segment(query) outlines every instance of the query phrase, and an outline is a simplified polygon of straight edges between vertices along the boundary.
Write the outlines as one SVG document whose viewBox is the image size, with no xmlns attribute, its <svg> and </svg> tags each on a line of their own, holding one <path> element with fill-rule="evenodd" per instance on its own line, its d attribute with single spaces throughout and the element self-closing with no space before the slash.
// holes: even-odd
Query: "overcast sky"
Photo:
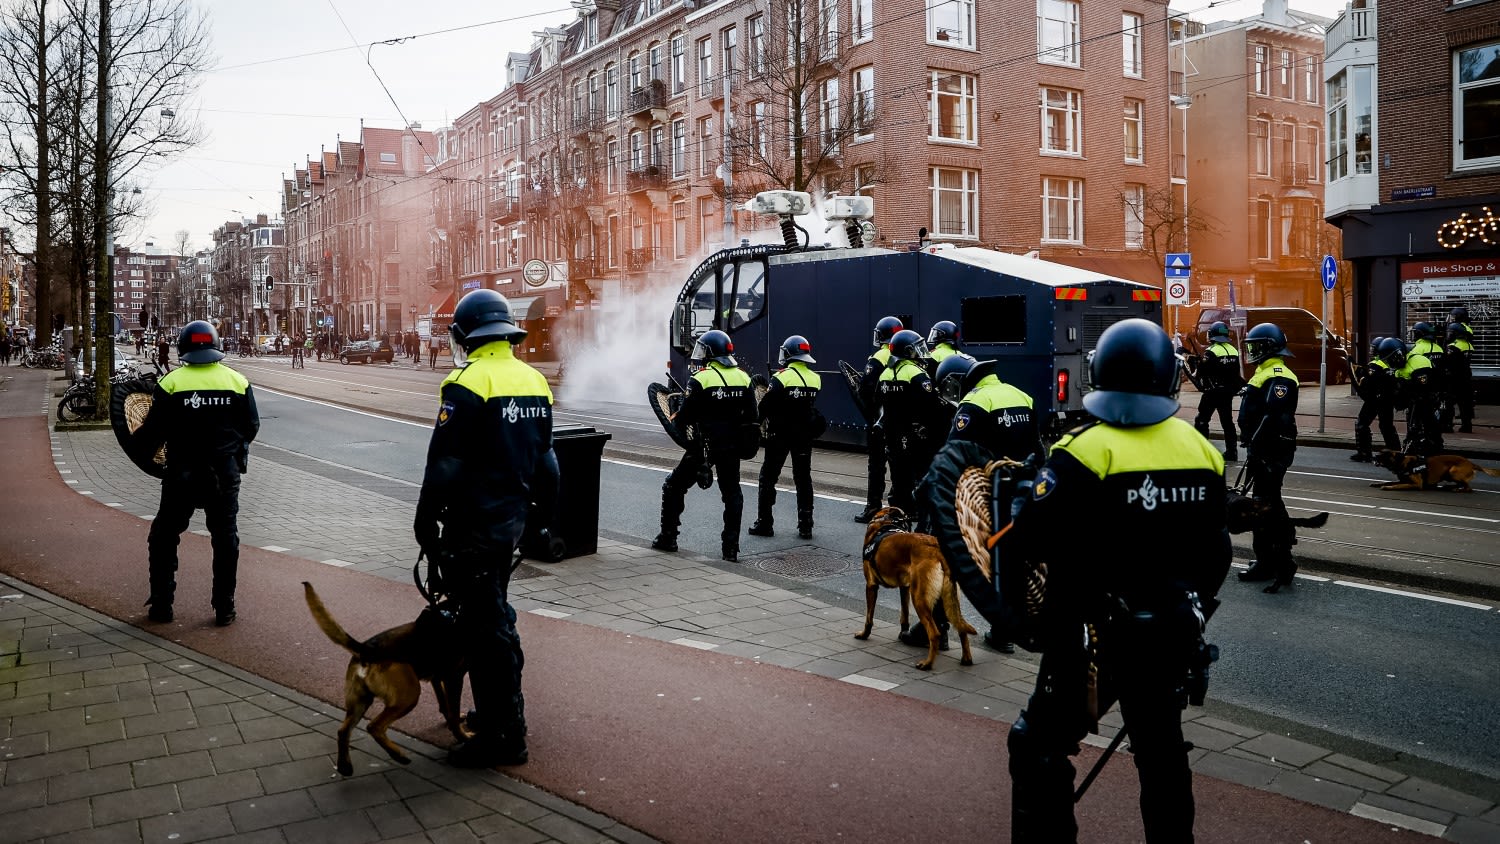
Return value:
<svg viewBox="0 0 1500 844">
<path fill-rule="evenodd" d="M 146 222 L 119 235 L 122 243 L 169 245 L 176 231 L 185 229 L 197 249 L 211 245 L 211 232 L 225 221 L 262 213 L 278 215 L 280 181 L 323 147 L 332 149 L 338 137 L 357 141 L 361 119 L 369 126 L 401 128 L 404 117 L 432 131 L 502 89 L 506 53 L 530 49 L 532 31 L 573 20 L 574 13 L 567 0 L 325 0 L 198 0 L 209 13 L 217 64 L 203 79 L 198 98 L 186 110 L 196 110 L 208 135 L 206 142 L 144 180 L 155 210 Z M 1261 9 L 1260 0 L 1235 0 L 1204 9 L 1209 0 L 1178 0 L 1173 7 L 1208 21 L 1252 16 Z M 1293 0 L 1291 7 L 1331 17 L 1344 8 L 1345 0 Z M 394 44 L 355 49 L 353 45 L 462 28 Z M 389 98 L 365 59 L 369 60 L 389 91 Z"/>
</svg>

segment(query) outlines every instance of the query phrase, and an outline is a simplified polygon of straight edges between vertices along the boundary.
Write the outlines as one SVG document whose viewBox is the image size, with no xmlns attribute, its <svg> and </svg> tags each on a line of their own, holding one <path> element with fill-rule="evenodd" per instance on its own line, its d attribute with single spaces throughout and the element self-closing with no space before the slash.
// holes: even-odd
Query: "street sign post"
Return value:
<svg viewBox="0 0 1500 844">
<path fill-rule="evenodd" d="M 1329 294 L 1337 284 L 1338 276 L 1337 262 L 1332 255 L 1325 255 L 1321 261 L 1320 272 L 1323 289 L 1322 330 L 1320 361 L 1320 395 L 1319 432 L 1325 432 L 1326 410 L 1328 316 Z"/>
<path fill-rule="evenodd" d="M 1188 303 L 1189 285 L 1191 274 L 1191 253 L 1167 253 L 1164 259 L 1164 271 L 1166 287 L 1166 305 L 1170 307 L 1175 306 L 1183 306 Z M 1176 316 L 1177 311 L 1173 311 L 1172 331 L 1175 337 L 1177 331 Z"/>
<path fill-rule="evenodd" d="M 1189 292 L 1189 281 L 1181 279 L 1167 279 L 1166 284 L 1166 304 L 1170 306 L 1174 305 L 1178 306 L 1187 305 Z"/>
</svg>

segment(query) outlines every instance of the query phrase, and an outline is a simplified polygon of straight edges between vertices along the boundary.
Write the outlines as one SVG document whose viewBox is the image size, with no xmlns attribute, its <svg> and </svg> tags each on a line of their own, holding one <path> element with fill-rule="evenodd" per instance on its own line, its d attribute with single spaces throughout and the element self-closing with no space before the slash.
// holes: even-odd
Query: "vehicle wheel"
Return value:
<svg viewBox="0 0 1500 844">
<path fill-rule="evenodd" d="M 369 364 L 374 360 L 370 357 L 368 356 L 363 359 L 363 363 L 365 364 Z"/>
<path fill-rule="evenodd" d="M 95 406 L 90 396 L 80 393 L 74 393 L 63 398 L 59 404 L 57 414 L 59 421 L 66 422 L 77 421 L 94 415 Z"/>
<path fill-rule="evenodd" d="M 347 365 L 351 362 L 347 356 L 341 355 L 339 358 L 340 363 L 343 365 Z"/>
</svg>

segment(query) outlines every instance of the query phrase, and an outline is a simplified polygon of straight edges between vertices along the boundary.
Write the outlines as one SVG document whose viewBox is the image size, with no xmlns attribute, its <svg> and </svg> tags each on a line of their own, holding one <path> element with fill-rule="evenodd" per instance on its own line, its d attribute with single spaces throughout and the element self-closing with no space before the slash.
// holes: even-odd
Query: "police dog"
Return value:
<svg viewBox="0 0 1500 844">
<path fill-rule="evenodd" d="M 973 665 L 969 637 L 978 633 L 962 616 L 957 591 L 935 537 L 907 530 L 907 516 L 899 508 L 887 507 L 877 512 L 867 525 L 863 558 L 863 570 L 866 583 L 867 612 L 863 631 L 854 638 L 867 641 L 871 632 L 878 591 L 881 586 L 899 589 L 901 608 L 901 631 L 909 627 L 908 600 L 914 604 L 918 619 L 927 632 L 928 650 L 926 658 L 915 665 L 920 670 L 930 670 L 936 658 L 941 636 L 932 612 L 937 602 L 941 600 L 951 624 L 959 633 L 962 650 L 961 665 Z"/>
<path fill-rule="evenodd" d="M 345 717 L 338 731 L 337 771 L 346 776 L 353 774 L 349 747 L 352 730 L 378 697 L 384 707 L 366 726 L 370 735 L 396 762 L 405 765 L 411 761 L 387 735 L 388 728 L 415 708 L 420 698 L 422 680 L 431 683 L 448 728 L 459 742 L 471 737 L 460 722 L 461 697 L 467 666 L 461 654 L 454 622 L 445 612 L 444 603 L 423 610 L 415 621 L 385 630 L 362 642 L 355 640 L 333 619 L 310 583 L 304 581 L 305 599 L 316 622 L 328 638 L 352 654 L 345 677 Z"/>
<path fill-rule="evenodd" d="M 1418 490 L 1437 489 L 1442 482 L 1451 482 L 1455 491 L 1467 493 L 1473 492 L 1470 484 L 1478 471 L 1500 478 L 1500 469 L 1482 467 L 1459 455 L 1444 454 L 1425 457 L 1411 455 L 1389 449 L 1382 449 L 1375 457 L 1375 463 L 1393 472 L 1399 481 L 1387 483 L 1376 483 L 1371 485 L 1384 490 Z"/>
</svg>

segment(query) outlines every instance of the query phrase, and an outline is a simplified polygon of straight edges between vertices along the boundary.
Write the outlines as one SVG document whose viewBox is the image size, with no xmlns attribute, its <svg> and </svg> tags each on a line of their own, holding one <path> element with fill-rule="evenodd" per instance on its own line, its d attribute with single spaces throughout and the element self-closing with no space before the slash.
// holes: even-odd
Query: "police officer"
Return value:
<svg viewBox="0 0 1500 844">
<path fill-rule="evenodd" d="M 891 465 L 890 504 L 915 515 L 914 496 L 916 484 L 924 478 L 945 435 L 952 409 L 937 393 L 924 365 L 928 355 L 924 339 L 915 331 L 904 329 L 893 335 L 890 345 L 891 363 L 879 377 L 880 400 L 884 421 L 886 447 Z"/>
<path fill-rule="evenodd" d="M 724 508 L 721 555 L 725 561 L 736 563 L 744 497 L 739 486 L 740 466 L 739 450 L 747 427 L 756 428 L 757 409 L 750 376 L 738 367 L 729 334 L 715 328 L 703 334 L 695 345 L 691 360 L 702 366 L 689 380 L 681 409 L 673 418 L 679 426 L 694 425 L 705 440 L 704 451 L 688 450 L 663 483 L 660 532 L 651 544 L 654 549 L 676 552 L 680 518 L 685 506 L 685 492 L 696 483 L 705 465 L 711 465 L 716 474 Z"/>
<path fill-rule="evenodd" d="M 1408 451 L 1424 456 L 1442 453 L 1444 446 L 1440 425 L 1441 404 L 1436 387 L 1438 370 L 1428 355 L 1416 351 L 1415 346 L 1407 352 L 1405 365 L 1396 373 L 1401 388 L 1399 402 L 1407 411 L 1407 426 L 1406 447 Z"/>
<path fill-rule="evenodd" d="M 1471 433 L 1474 413 L 1474 393 L 1472 376 L 1473 333 L 1467 323 L 1455 319 L 1448 327 L 1446 352 L 1444 359 L 1446 365 L 1445 380 L 1448 386 L 1448 396 L 1445 414 L 1450 431 L 1453 418 L 1456 414 L 1460 424 L 1458 429 L 1459 433 Z"/>
<path fill-rule="evenodd" d="M 886 316 L 877 321 L 873 333 L 873 342 L 875 350 L 867 360 L 862 374 L 858 391 L 866 413 L 866 437 L 868 453 L 867 474 L 867 503 L 865 509 L 853 519 L 859 523 L 867 523 L 883 506 L 888 455 L 886 444 L 886 429 L 883 423 L 879 380 L 891 360 L 890 343 L 895 334 L 904 329 L 901 322 L 896 316 Z"/>
<path fill-rule="evenodd" d="M 167 461 L 159 507 L 148 534 L 150 590 L 148 619 L 161 623 L 172 621 L 180 535 L 188 528 L 194 510 L 203 508 L 213 550 L 211 599 L 217 626 L 227 626 L 236 619 L 235 596 L 239 542 L 237 528 L 238 496 L 241 475 L 246 469 L 249 445 L 258 433 L 259 419 L 252 388 L 244 376 L 219 362 L 224 358 L 216 330 L 206 321 L 194 321 L 185 326 L 176 341 L 182 366 L 160 378 L 154 390 L 152 405 L 137 435 L 143 443 L 166 444 Z"/>
<path fill-rule="evenodd" d="M 948 357 L 959 352 L 959 333 L 957 325 L 953 321 L 943 320 L 934 324 L 929 333 L 927 340 L 931 359 L 934 365 L 940 365 Z"/>
<path fill-rule="evenodd" d="M 1436 328 L 1430 323 L 1423 321 L 1413 325 L 1410 333 L 1412 344 L 1407 356 L 1422 355 L 1432 363 L 1432 370 L 1429 376 L 1429 385 L 1433 400 L 1436 404 L 1437 418 L 1434 434 L 1439 435 L 1446 431 L 1451 431 L 1451 417 L 1447 417 L 1447 385 L 1444 377 L 1446 372 L 1445 355 L 1446 349 L 1438 337 Z"/>
<path fill-rule="evenodd" d="M 937 366 L 935 378 L 940 396 L 957 407 L 947 438 L 949 442 L 963 440 L 977 443 L 988 451 L 992 459 L 1008 459 L 1021 462 L 1031 455 L 1046 455 L 1046 448 L 1042 441 L 1032 398 L 1021 390 L 1000 380 L 995 371 L 996 361 L 979 361 L 968 355 L 961 352 L 949 356 Z M 985 635 L 985 642 L 1002 653 L 1014 653 L 1014 645 L 992 627 Z M 925 629 L 919 624 L 911 630 L 910 638 L 926 645 Z M 937 615 L 943 616 L 944 627 L 946 619 L 939 604 Z M 905 642 L 908 633 L 900 635 Z"/>
<path fill-rule="evenodd" d="M 758 518 L 748 531 L 751 535 L 769 537 L 774 535 L 773 508 L 776 496 L 775 486 L 787 457 L 791 458 L 797 505 L 799 539 L 812 538 L 814 500 L 811 473 L 811 443 L 827 426 L 814 406 L 821 387 L 821 377 L 808 366 L 815 363 L 809 342 L 802 335 L 791 335 L 785 339 L 778 353 L 778 363 L 782 368 L 775 373 L 768 391 L 759 404 L 759 416 L 766 430 L 765 445 L 758 492 Z"/>
<path fill-rule="evenodd" d="M 1204 388 L 1193 426 L 1206 437 L 1210 434 L 1209 423 L 1216 412 L 1224 431 L 1224 456 L 1227 461 L 1238 461 L 1237 440 L 1232 408 L 1232 400 L 1244 383 L 1240 367 L 1239 351 L 1233 344 L 1229 326 L 1224 321 L 1215 321 L 1207 332 L 1210 344 L 1201 357 L 1198 370 Z"/>
<path fill-rule="evenodd" d="M 1273 591 L 1290 582 L 1297 566 L 1291 556 L 1296 534 L 1282 498 L 1283 479 L 1295 456 L 1297 431 L 1295 418 L 1299 381 L 1283 359 L 1291 356 L 1283 331 L 1273 323 L 1261 323 L 1244 336 L 1246 359 L 1257 367 L 1242 392 L 1239 426 L 1246 440 L 1248 471 L 1254 497 L 1270 506 L 1269 515 L 1260 521 L 1253 533 L 1253 549 L 1256 557 L 1238 577 L 1245 582 L 1275 581 L 1268 591 Z"/>
<path fill-rule="evenodd" d="M 523 653 L 507 591 L 515 551 L 525 531 L 532 500 L 537 502 L 532 524 L 549 524 L 553 499 L 556 481 L 556 462 L 552 452 L 552 394 L 544 376 L 514 355 L 513 346 L 527 335 L 515 324 L 509 302 L 495 290 L 481 289 L 466 294 L 456 306 L 449 329 L 456 366 L 441 383 L 440 404 L 430 443 L 414 524 L 416 540 L 429 560 L 438 561 L 444 590 L 458 601 L 457 622 L 463 636 L 475 709 L 468 721 L 474 736 L 449 753 L 449 762 L 462 768 L 523 764 L 528 757 L 522 688 Z"/>
<path fill-rule="evenodd" d="M 1384 447 L 1391 450 L 1400 450 L 1401 446 L 1394 424 L 1394 411 L 1398 389 L 1397 371 L 1406 364 L 1405 344 L 1397 338 L 1382 338 L 1356 390 L 1363 401 L 1354 426 L 1356 451 L 1349 459 L 1359 462 L 1371 462 L 1373 458 L 1373 436 L 1370 424 L 1378 419 Z"/>
<path fill-rule="evenodd" d="M 1076 840 L 1072 763 L 1081 740 L 1118 701 L 1141 785 L 1140 805 L 1146 841 L 1192 841 L 1194 805 L 1188 755 L 1179 719 L 1189 697 L 1187 677 L 1201 663 L 1203 628 L 1230 564 L 1231 549 L 1225 525 L 1225 490 L 1222 455 L 1186 422 L 1175 417 L 1179 375 L 1172 342 L 1157 324 L 1131 318 L 1110 326 L 1100 337 L 1089 364 L 1091 389 L 1083 402 L 1098 420 L 1068 433 L 1054 445 L 1011 529 L 1015 551 L 1048 566 L 1046 597 L 1036 633 L 1042 654 L 1035 690 L 1007 736 L 1012 785 L 1012 842 L 1067 842 Z M 1170 533 L 1178 537 L 1195 553 L 1164 557 L 1148 545 L 1122 542 L 1122 538 Z M 1079 530 L 1080 513 L 1088 513 L 1088 530 Z"/>
</svg>

